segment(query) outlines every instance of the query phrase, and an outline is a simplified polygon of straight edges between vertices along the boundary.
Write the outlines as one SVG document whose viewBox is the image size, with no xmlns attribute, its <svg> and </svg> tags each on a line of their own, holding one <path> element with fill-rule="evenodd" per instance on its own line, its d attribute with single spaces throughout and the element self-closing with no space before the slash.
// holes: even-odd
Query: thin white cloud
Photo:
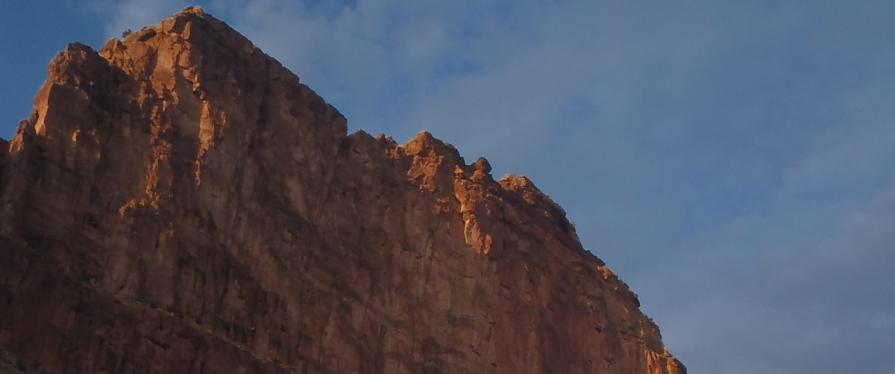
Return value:
<svg viewBox="0 0 895 374">
<path fill-rule="evenodd" d="M 664 329 L 667 344 L 695 372 L 731 373 L 778 372 L 842 372 L 836 361 L 846 353 L 861 355 L 863 372 L 879 372 L 886 368 L 879 349 L 895 343 L 891 329 L 895 305 L 870 299 L 874 294 L 892 297 L 884 263 L 891 263 L 894 191 L 895 113 L 891 109 L 895 56 L 883 38 L 894 31 L 884 2 L 842 5 L 835 2 L 768 4 L 697 1 L 644 3 L 620 1 L 452 1 L 368 0 L 331 2 L 214 0 L 205 9 L 227 20 L 347 114 L 351 127 L 408 137 L 422 127 L 457 145 L 466 157 L 488 156 L 497 170 L 528 173 L 569 211 L 586 246 L 615 266 L 643 297 L 644 307 Z M 151 23 L 185 5 L 178 1 L 107 1 L 110 35 Z"/>
<path fill-rule="evenodd" d="M 108 22 L 103 29 L 107 37 L 117 37 L 127 30 L 136 30 L 144 26 L 154 24 L 161 19 L 169 16 L 187 5 L 189 1 L 179 0 L 89 0 L 87 5 L 93 8 L 96 12 L 108 14 Z"/>
</svg>

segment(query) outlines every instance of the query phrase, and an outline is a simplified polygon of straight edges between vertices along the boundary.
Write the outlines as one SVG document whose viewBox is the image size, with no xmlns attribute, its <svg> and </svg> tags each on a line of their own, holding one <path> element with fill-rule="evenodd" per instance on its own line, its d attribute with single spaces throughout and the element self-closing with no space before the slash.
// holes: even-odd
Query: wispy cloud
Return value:
<svg viewBox="0 0 895 374">
<path fill-rule="evenodd" d="M 488 156 L 497 170 L 526 173 L 567 208 L 586 246 L 617 269 L 642 296 L 646 310 L 661 323 L 669 345 L 695 373 L 884 372 L 888 367 L 883 350 L 895 342 L 892 282 L 885 265 L 893 263 L 891 243 L 895 243 L 895 170 L 888 165 L 895 155 L 895 112 L 891 109 L 895 54 L 886 37 L 895 33 L 890 2 L 718 2 L 538 1 L 441 1 L 379 0 L 333 1 L 216 0 L 202 4 L 288 66 L 348 116 L 351 128 L 386 132 L 405 139 L 423 127 L 456 144 L 467 157 Z M 109 36 L 150 23 L 186 4 L 178 1 L 104 1 Z"/>
<path fill-rule="evenodd" d="M 89 0 L 84 3 L 98 13 L 106 14 L 108 21 L 103 29 L 107 37 L 116 37 L 126 30 L 136 30 L 144 26 L 154 24 L 161 19 L 169 16 L 186 5 L 189 1 L 175 0 Z"/>
</svg>

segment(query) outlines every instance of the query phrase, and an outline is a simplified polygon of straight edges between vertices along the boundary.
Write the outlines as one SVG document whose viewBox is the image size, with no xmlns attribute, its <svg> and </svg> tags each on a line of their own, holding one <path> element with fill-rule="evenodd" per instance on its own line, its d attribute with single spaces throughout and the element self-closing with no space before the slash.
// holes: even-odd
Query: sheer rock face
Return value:
<svg viewBox="0 0 895 374">
<path fill-rule="evenodd" d="M 9 143 L 0 143 L 0 351 L 6 359 L 0 371 L 145 373 L 149 372 L 200 373 L 262 372 L 271 373 L 685 373 L 685 368 L 664 349 L 657 327 L 639 311 L 636 296 L 601 262 L 583 249 L 562 210 L 523 176 L 493 180 L 484 158 L 468 166 L 454 148 L 424 132 L 405 145 L 361 132 L 346 136 L 346 120 L 292 74 L 226 25 L 192 7 L 161 23 L 109 42 L 98 52 L 74 43 L 51 61 L 48 79 L 36 97 L 34 113 Z"/>
</svg>

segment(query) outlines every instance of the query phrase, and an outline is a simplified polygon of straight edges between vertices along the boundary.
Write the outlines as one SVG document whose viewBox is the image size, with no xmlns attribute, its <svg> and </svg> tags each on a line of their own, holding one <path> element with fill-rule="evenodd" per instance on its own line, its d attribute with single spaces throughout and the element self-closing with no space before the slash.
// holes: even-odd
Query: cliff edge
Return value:
<svg viewBox="0 0 895 374">
<path fill-rule="evenodd" d="M 405 144 L 362 132 L 346 135 L 346 119 L 280 64 L 227 25 L 196 8 L 188 8 L 161 23 L 112 40 L 98 51 L 73 43 L 53 59 L 30 118 L 22 122 L 14 138 L 0 148 L 0 372 L 79 373 L 263 373 L 686 373 L 663 346 L 657 326 L 639 311 L 637 297 L 601 261 L 583 249 L 563 210 L 523 176 L 494 180 L 484 158 L 468 165 L 453 147 L 424 132 Z"/>
</svg>

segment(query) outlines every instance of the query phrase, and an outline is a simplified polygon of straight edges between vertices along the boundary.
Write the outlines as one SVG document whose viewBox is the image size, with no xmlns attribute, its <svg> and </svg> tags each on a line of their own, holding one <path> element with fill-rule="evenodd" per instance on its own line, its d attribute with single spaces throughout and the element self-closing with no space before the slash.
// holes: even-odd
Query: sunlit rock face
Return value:
<svg viewBox="0 0 895 374">
<path fill-rule="evenodd" d="M 14 138 L 0 146 L 0 372 L 103 373 L 685 373 L 684 367 L 663 347 L 657 327 L 639 311 L 636 296 L 601 261 L 582 248 L 563 210 L 524 177 L 509 176 L 495 182 L 486 159 L 467 164 L 455 149 L 424 132 L 405 144 L 360 132 L 346 136 L 346 119 L 278 63 L 225 24 L 193 7 L 171 18 L 108 43 L 99 51 L 74 43 L 54 58 L 30 119 L 22 122 Z"/>
</svg>

